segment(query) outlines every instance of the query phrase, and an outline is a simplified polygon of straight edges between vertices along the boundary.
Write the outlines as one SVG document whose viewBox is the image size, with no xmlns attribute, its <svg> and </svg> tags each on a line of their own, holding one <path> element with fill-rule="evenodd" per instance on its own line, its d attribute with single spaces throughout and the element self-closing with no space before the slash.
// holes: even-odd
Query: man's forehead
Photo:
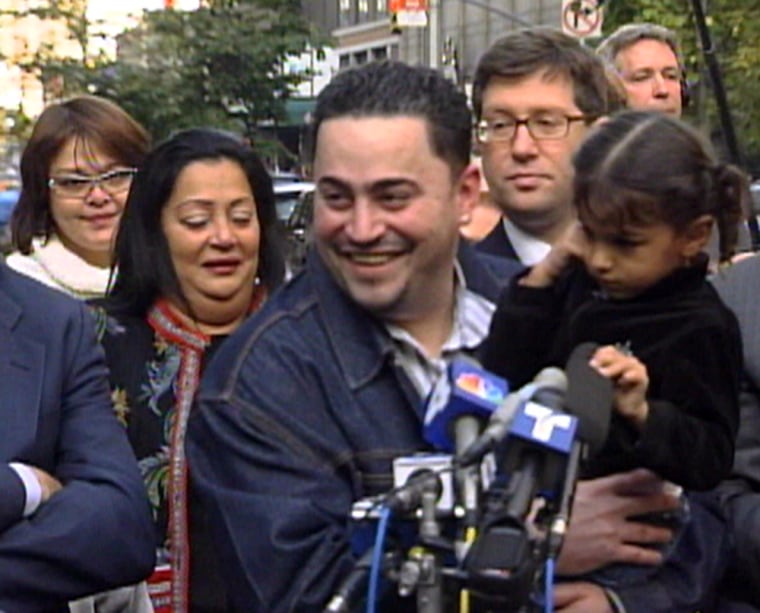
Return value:
<svg viewBox="0 0 760 613">
<path fill-rule="evenodd" d="M 658 39 L 650 38 L 636 40 L 620 50 L 616 56 L 616 63 L 633 64 L 657 63 L 678 66 L 678 59 L 675 52 L 667 42 Z"/>
<path fill-rule="evenodd" d="M 320 164 L 325 158 L 361 160 L 374 166 L 383 161 L 375 156 L 381 155 L 396 158 L 416 158 L 422 155 L 438 157 L 434 150 L 432 127 L 428 119 L 419 115 L 404 113 L 393 114 L 349 115 L 329 118 L 321 123 L 315 136 L 314 161 L 315 166 Z"/>
<path fill-rule="evenodd" d="M 569 74 L 558 67 L 552 66 L 547 64 L 539 67 L 535 70 L 529 73 L 517 76 L 495 75 L 489 79 L 486 89 L 490 86 L 498 84 L 505 87 L 514 86 L 519 86 L 527 82 L 534 81 L 552 85 L 556 84 L 560 87 L 573 87 L 573 83 Z"/>
<path fill-rule="evenodd" d="M 527 105 L 542 110 L 561 110 L 569 104 L 575 107 L 575 86 L 570 76 L 560 71 L 555 71 L 548 67 L 543 67 L 527 75 L 516 77 L 495 76 L 490 79 L 484 92 L 483 101 L 483 112 L 487 111 L 494 107 L 498 107 L 508 99 L 510 104 L 514 103 L 523 106 Z"/>
</svg>

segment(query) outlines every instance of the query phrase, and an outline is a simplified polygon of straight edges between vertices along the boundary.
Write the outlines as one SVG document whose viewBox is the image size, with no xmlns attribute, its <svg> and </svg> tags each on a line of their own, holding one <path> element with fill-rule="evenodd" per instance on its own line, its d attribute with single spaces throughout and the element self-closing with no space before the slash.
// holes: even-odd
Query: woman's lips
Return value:
<svg viewBox="0 0 760 613">
<path fill-rule="evenodd" d="M 202 264 L 203 267 L 217 274 L 231 274 L 238 268 L 241 262 L 239 259 L 231 259 L 227 260 L 216 260 L 208 261 Z"/>
</svg>

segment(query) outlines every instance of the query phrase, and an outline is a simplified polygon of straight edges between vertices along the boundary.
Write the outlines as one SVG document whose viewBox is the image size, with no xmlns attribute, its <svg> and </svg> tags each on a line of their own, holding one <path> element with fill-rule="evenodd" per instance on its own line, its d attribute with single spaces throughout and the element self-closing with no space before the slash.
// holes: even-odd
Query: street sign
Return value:
<svg viewBox="0 0 760 613">
<path fill-rule="evenodd" d="M 393 25 L 397 28 L 404 27 L 426 27 L 428 24 L 427 10 L 428 4 L 427 0 L 390 0 L 389 7 L 389 11 L 392 16 Z"/>
<path fill-rule="evenodd" d="M 426 11 L 428 7 L 428 3 L 427 0 L 390 0 L 388 7 L 389 13 L 397 13 L 401 11 Z"/>
<path fill-rule="evenodd" d="M 603 14 L 603 9 L 599 4 L 597 0 L 563 0 L 562 9 L 562 30 L 567 34 L 579 38 L 602 36 Z"/>
</svg>

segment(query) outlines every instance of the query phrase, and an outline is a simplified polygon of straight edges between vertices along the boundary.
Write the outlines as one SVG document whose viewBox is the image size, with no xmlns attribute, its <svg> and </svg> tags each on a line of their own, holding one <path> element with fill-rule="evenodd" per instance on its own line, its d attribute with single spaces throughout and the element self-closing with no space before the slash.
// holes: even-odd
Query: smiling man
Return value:
<svg viewBox="0 0 760 613">
<path fill-rule="evenodd" d="M 606 114 L 610 92 L 603 62 L 575 39 L 551 28 L 532 28 L 512 32 L 495 42 L 479 60 L 473 83 L 473 105 L 477 122 L 477 135 L 482 157 L 483 169 L 493 202 L 500 208 L 504 216 L 489 235 L 478 244 L 478 249 L 489 254 L 518 260 L 529 266 L 540 261 L 575 218 L 572 206 L 572 156 L 594 121 Z"/>
<path fill-rule="evenodd" d="M 388 491 L 393 486 L 392 459 L 430 448 L 422 439 L 423 400 L 453 358 L 474 353 L 485 336 L 499 289 L 520 266 L 478 254 L 459 241 L 459 231 L 480 195 L 480 171 L 470 162 L 471 118 L 465 95 L 436 71 L 385 61 L 340 73 L 319 95 L 314 115 L 313 169 L 315 185 L 314 244 L 304 270 L 224 343 L 208 369 L 188 429 L 187 450 L 193 480 L 211 516 L 235 611 L 320 611 L 356 562 L 348 520 L 354 501 Z"/>
</svg>

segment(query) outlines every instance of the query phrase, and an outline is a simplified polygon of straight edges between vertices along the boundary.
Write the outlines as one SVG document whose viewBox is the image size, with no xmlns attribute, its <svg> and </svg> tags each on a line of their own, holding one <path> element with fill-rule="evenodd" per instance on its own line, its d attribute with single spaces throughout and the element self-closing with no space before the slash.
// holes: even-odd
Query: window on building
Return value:
<svg viewBox="0 0 760 613">
<path fill-rule="evenodd" d="M 386 47 L 377 47 L 372 49 L 372 56 L 373 60 L 382 60 L 387 59 L 388 55 L 388 51 Z"/>
<path fill-rule="evenodd" d="M 367 51 L 359 51 L 354 54 L 354 64 L 359 65 L 367 63 L 368 59 L 368 55 Z"/>
<path fill-rule="evenodd" d="M 339 69 L 343 69 L 348 68 L 351 64 L 351 56 L 348 54 L 343 54 L 339 56 Z"/>
<path fill-rule="evenodd" d="M 358 0 L 358 10 L 360 18 L 366 18 L 369 12 L 369 0 Z"/>
<path fill-rule="evenodd" d="M 351 25 L 351 0 L 338 0 L 339 25 L 343 27 Z"/>
<path fill-rule="evenodd" d="M 385 13 L 387 10 L 387 0 L 376 0 L 376 12 L 379 14 Z"/>
</svg>

